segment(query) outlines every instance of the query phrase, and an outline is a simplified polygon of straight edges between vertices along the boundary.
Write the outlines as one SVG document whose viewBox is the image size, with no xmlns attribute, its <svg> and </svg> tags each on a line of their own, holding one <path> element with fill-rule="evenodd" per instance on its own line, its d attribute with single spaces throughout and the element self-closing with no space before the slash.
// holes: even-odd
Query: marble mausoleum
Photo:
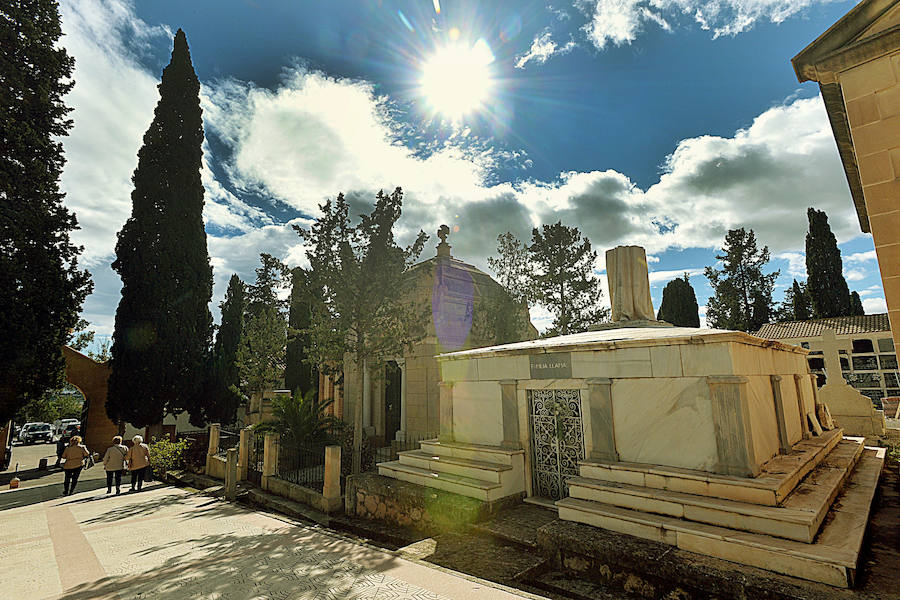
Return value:
<svg viewBox="0 0 900 600">
<path fill-rule="evenodd" d="M 884 460 L 884 450 L 864 447 L 862 438 L 845 438 L 831 423 L 807 364 L 807 349 L 734 331 L 675 327 L 654 321 L 643 249 L 616 248 L 608 254 L 613 323 L 594 331 L 440 355 L 440 437 L 422 443 L 419 450 L 401 452 L 398 461 L 379 464 L 379 474 L 495 504 L 520 498 L 551 507 L 563 519 L 649 539 L 686 550 L 805 579 L 843 587 L 851 587 L 872 500 Z"/>
</svg>

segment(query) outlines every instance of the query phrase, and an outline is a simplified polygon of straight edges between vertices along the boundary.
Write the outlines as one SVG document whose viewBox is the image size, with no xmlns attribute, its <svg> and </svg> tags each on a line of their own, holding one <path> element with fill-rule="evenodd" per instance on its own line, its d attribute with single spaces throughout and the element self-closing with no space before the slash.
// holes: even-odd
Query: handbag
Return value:
<svg viewBox="0 0 900 600">
<path fill-rule="evenodd" d="M 84 465 L 84 469 L 89 469 L 95 465 L 95 462 L 91 453 L 88 453 L 88 455 L 85 460 Z"/>
</svg>

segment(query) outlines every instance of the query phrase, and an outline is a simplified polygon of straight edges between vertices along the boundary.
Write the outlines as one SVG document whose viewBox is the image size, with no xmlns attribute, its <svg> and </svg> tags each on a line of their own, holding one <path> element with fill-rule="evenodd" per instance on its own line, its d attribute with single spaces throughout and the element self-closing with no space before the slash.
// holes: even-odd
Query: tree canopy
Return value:
<svg viewBox="0 0 900 600">
<path fill-rule="evenodd" d="M 302 398 L 311 390 L 316 389 L 318 372 L 309 361 L 308 352 L 311 342 L 309 333 L 316 290 L 314 288 L 308 271 L 297 266 L 291 272 L 291 293 L 289 301 L 288 338 L 286 351 L 285 388 L 296 394 L 298 389 Z"/>
<path fill-rule="evenodd" d="M 705 273 L 714 291 L 707 304 L 707 319 L 710 327 L 754 332 L 771 320 L 774 313 L 772 295 L 774 283 L 780 272 L 764 273 L 770 257 L 768 247 L 759 248 L 753 230 L 738 228 L 727 232 L 722 252 L 716 255 L 716 259 L 722 262 L 722 268 L 706 267 Z"/>
<path fill-rule="evenodd" d="M 344 364 L 345 356 L 355 365 L 355 397 L 353 401 L 353 473 L 360 472 L 363 420 L 362 404 L 363 372 L 374 368 L 388 357 L 402 355 L 416 341 L 423 337 L 429 318 L 430 307 L 417 302 L 412 294 L 410 278 L 405 277 L 405 272 L 421 254 L 427 235 L 421 231 L 409 247 L 399 247 L 392 231 L 402 211 L 402 190 L 398 187 L 389 195 L 379 190 L 371 213 L 361 215 L 358 225 L 351 224 L 348 202 L 342 194 L 320 206 L 321 216 L 307 229 L 295 226 L 299 235 L 306 242 L 312 282 L 322 293 L 314 303 L 310 328 L 309 356 L 314 363 L 335 369 Z"/>
<path fill-rule="evenodd" d="M 0 423 L 9 419 L 28 401 L 62 385 L 65 366 L 62 349 L 77 322 L 82 303 L 93 287 L 88 272 L 77 267 L 82 248 L 72 243 L 69 234 L 77 228 L 76 217 L 64 207 L 58 181 L 65 161 L 61 139 L 72 126 L 63 97 L 71 90 L 74 61 L 59 43 L 62 34 L 57 3 L 51 0 L 4 3 L 0 29 L 0 217 L 0 319 Z"/>
<path fill-rule="evenodd" d="M 825 212 L 810 207 L 807 212 L 809 224 L 809 230 L 806 237 L 807 288 L 811 302 L 813 318 L 824 318 L 850 315 L 850 293 L 842 271 L 842 260 L 835 236 L 832 232 Z"/>
<path fill-rule="evenodd" d="M 124 420 L 138 427 L 159 424 L 165 415 L 191 409 L 196 413 L 207 360 L 212 334 L 212 319 L 208 307 L 212 292 L 212 275 L 203 220 L 204 191 L 201 178 L 203 132 L 199 94 L 200 84 L 193 68 L 185 34 L 178 29 L 170 61 L 163 72 L 153 121 L 145 134 L 133 178 L 132 213 L 119 234 L 113 266 L 124 283 L 115 321 L 107 412 L 114 421 Z"/>
<path fill-rule="evenodd" d="M 559 222 L 547 225 L 532 230 L 532 241 L 528 248 L 531 268 L 533 272 L 532 281 L 534 300 L 548 310 L 555 317 L 545 336 L 563 335 L 585 331 L 591 325 L 608 318 L 609 311 L 600 305 L 601 292 L 600 281 L 593 272 L 597 256 L 588 238 L 582 236 L 577 227 L 570 227 Z"/>
<path fill-rule="evenodd" d="M 669 282 L 663 290 L 663 296 L 657 316 L 658 320 L 665 321 L 681 327 L 700 327 L 699 309 L 694 290 L 689 281 L 689 276 L 686 272 L 683 278 L 677 278 Z"/>
</svg>

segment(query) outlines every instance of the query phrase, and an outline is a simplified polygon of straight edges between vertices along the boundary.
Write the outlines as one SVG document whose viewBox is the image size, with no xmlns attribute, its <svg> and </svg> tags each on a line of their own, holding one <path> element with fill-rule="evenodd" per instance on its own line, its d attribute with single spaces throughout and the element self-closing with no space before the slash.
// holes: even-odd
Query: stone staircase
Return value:
<svg viewBox="0 0 900 600">
<path fill-rule="evenodd" d="M 852 585 L 870 508 L 884 461 L 884 449 L 863 447 L 864 438 L 843 438 L 839 429 L 794 445 L 791 452 L 771 459 L 756 479 L 725 476 L 696 471 L 637 464 L 582 462 L 579 477 L 568 479 L 570 496 L 556 503 L 561 519 L 579 522 L 675 546 L 679 548 L 814 581 L 842 587 Z"/>
<path fill-rule="evenodd" d="M 487 502 L 491 502 L 524 493 L 524 450 L 507 449 L 493 446 L 440 442 L 436 439 L 421 442 L 419 450 L 406 451 L 398 453 L 398 460 L 378 464 L 378 473 L 393 478 L 455 493 Z"/>
</svg>

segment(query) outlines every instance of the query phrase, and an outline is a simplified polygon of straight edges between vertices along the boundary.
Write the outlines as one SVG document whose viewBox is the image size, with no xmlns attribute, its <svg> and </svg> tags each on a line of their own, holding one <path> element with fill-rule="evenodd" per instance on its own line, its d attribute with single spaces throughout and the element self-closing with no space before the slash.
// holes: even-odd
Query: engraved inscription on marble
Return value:
<svg viewBox="0 0 900 600">
<path fill-rule="evenodd" d="M 572 377 L 572 361 L 570 353 L 547 353 L 530 355 L 530 374 L 532 379 L 564 379 Z"/>
</svg>

